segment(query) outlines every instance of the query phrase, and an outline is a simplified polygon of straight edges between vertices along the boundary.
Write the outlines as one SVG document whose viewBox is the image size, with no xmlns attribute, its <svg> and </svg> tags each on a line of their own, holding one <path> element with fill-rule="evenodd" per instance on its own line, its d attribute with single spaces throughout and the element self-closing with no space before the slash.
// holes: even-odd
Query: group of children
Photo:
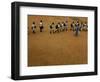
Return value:
<svg viewBox="0 0 100 82">
<path fill-rule="evenodd" d="M 81 31 L 83 30 L 86 31 L 88 30 L 88 26 L 86 22 L 85 23 L 81 22 L 80 21 L 80 24 L 78 20 L 75 24 L 74 20 L 71 24 L 71 26 L 70 30 L 71 30 L 75 31 L 77 24 L 80 32 Z"/>
<path fill-rule="evenodd" d="M 81 22 L 79 24 L 79 20 L 78 22 L 77 20 L 75 24 L 74 20 L 71 24 L 71 26 L 70 30 L 71 30 L 75 31 L 75 35 L 78 36 L 79 34 L 79 32 L 83 30 L 83 31 L 87 31 L 88 30 L 88 26 L 86 22 L 85 23 Z"/>
<path fill-rule="evenodd" d="M 55 33 L 63 32 L 64 31 L 68 31 L 68 21 L 64 22 L 60 22 L 56 23 L 53 22 L 48 26 L 50 31 L 50 34 Z M 87 31 L 88 27 L 87 23 L 85 22 L 86 23 L 80 22 L 77 20 L 78 21 L 73 21 L 70 25 L 70 30 L 74 31 L 74 32 L 76 36 L 79 35 L 79 31 L 83 31 L 81 30 Z M 43 32 L 44 27 L 43 22 L 41 19 L 39 25 L 40 32 Z M 36 26 L 34 21 L 32 24 L 32 31 L 34 34 L 36 30 Z"/>
<path fill-rule="evenodd" d="M 68 26 L 68 22 L 66 20 L 65 24 L 64 22 L 60 23 L 59 21 L 56 25 L 54 22 L 51 22 L 53 23 L 48 26 L 50 31 L 50 34 L 53 33 L 64 31 L 67 31 Z M 39 24 L 40 32 L 43 32 L 44 27 L 43 22 L 41 19 Z M 36 33 L 36 26 L 34 21 L 32 24 L 32 32 L 35 33 Z"/>
<path fill-rule="evenodd" d="M 61 22 L 63 23 L 58 22 L 56 25 L 53 21 L 52 24 L 49 26 L 50 30 L 50 34 L 53 33 L 59 32 L 58 33 L 60 32 L 67 31 L 68 27 L 68 22 L 67 21 L 65 22 Z"/>
<path fill-rule="evenodd" d="M 44 28 L 42 20 L 41 19 L 39 24 L 40 32 L 42 32 Z M 36 30 L 36 26 L 34 21 L 32 24 L 32 32 L 35 33 L 37 32 L 35 32 Z"/>
</svg>

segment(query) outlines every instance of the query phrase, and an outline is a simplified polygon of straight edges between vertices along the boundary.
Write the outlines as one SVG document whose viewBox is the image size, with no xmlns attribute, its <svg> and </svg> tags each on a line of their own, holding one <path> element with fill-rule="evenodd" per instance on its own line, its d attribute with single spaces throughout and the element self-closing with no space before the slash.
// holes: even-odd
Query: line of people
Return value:
<svg viewBox="0 0 100 82">
<path fill-rule="evenodd" d="M 53 21 L 52 24 L 49 26 L 50 30 L 50 34 L 53 33 L 59 32 L 57 33 L 61 32 L 69 30 L 68 29 L 68 21 L 64 22 L 61 23 L 59 21 L 56 25 Z"/>
<path fill-rule="evenodd" d="M 56 25 L 54 22 L 51 22 L 53 23 L 48 26 L 50 31 L 50 34 L 53 33 L 64 31 L 66 30 L 67 32 L 68 26 L 68 21 L 65 22 L 67 23 L 61 22 L 63 23 L 58 22 Z M 41 19 L 39 24 L 40 32 L 43 32 L 44 27 L 43 22 Z M 36 33 L 36 26 L 34 21 L 32 24 L 32 32 L 35 33 Z"/>
<path fill-rule="evenodd" d="M 50 34 L 55 33 L 63 32 L 64 31 L 68 31 L 68 21 L 64 22 L 60 22 L 56 23 L 53 22 L 48 26 L 50 31 Z M 86 22 L 85 23 L 81 22 L 80 23 L 77 19 L 77 21 L 73 21 L 70 25 L 70 30 L 73 30 L 74 31 L 76 36 L 79 35 L 79 31 L 83 31 L 81 30 L 87 31 L 88 30 L 88 26 Z M 43 22 L 41 19 L 39 24 L 40 32 L 43 32 L 44 27 Z M 33 21 L 32 26 L 32 32 L 35 33 L 37 32 L 35 32 L 36 28 L 35 21 L 34 23 Z"/>
<path fill-rule="evenodd" d="M 75 24 L 74 20 L 71 24 L 71 26 L 70 30 L 71 30 L 75 31 L 75 35 L 78 36 L 80 32 L 80 31 L 84 30 L 82 31 L 87 31 L 88 30 L 88 26 L 86 22 L 84 24 L 83 22 L 79 23 L 79 20 L 78 22 L 77 20 Z"/>
<path fill-rule="evenodd" d="M 79 31 L 83 31 L 81 30 L 86 31 L 88 30 L 88 26 L 86 22 L 82 23 L 84 22 L 80 22 L 80 24 L 78 20 L 75 24 L 75 22 L 74 20 L 71 24 L 71 26 L 70 30 L 76 31 L 75 30 L 78 23 L 78 25 Z"/>
</svg>

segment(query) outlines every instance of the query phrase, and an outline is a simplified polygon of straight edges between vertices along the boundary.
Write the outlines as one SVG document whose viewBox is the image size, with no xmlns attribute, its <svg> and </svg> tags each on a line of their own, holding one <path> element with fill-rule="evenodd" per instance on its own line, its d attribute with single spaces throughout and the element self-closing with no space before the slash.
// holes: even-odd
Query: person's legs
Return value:
<svg viewBox="0 0 100 82">
<path fill-rule="evenodd" d="M 33 32 L 34 33 L 35 33 L 34 29 Z"/>
<path fill-rule="evenodd" d="M 66 26 L 66 30 L 67 32 L 67 28 Z"/>
<path fill-rule="evenodd" d="M 50 29 L 50 35 L 52 33 L 52 29 Z"/>
<path fill-rule="evenodd" d="M 41 28 L 41 32 L 43 32 L 43 27 L 44 29 L 43 25 Z"/>
<path fill-rule="evenodd" d="M 77 27 L 76 32 L 76 36 L 80 35 L 79 34 L 79 29 Z"/>
<path fill-rule="evenodd" d="M 42 28 L 40 26 L 40 32 L 42 32 Z"/>
<path fill-rule="evenodd" d="M 53 30 L 53 33 L 55 33 L 55 29 L 53 28 L 52 32 Z"/>
</svg>

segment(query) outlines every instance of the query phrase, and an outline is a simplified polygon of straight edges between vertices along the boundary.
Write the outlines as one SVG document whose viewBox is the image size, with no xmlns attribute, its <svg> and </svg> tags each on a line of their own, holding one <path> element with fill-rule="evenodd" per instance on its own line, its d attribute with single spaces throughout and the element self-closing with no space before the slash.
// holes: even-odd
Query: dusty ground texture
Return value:
<svg viewBox="0 0 100 82">
<path fill-rule="evenodd" d="M 87 37 L 88 39 L 87 34 L 89 32 L 82 31 L 78 37 L 74 36 L 74 33 L 72 31 L 68 30 L 68 32 L 64 31 L 66 32 L 54 33 L 56 34 L 50 34 L 48 29 L 48 27 L 49 29 L 48 24 L 52 19 L 48 18 L 48 20 L 44 19 L 47 17 L 41 18 L 45 20 L 43 21 L 48 23 L 45 24 L 45 28 L 43 32 L 41 33 L 39 32 L 39 28 L 37 23 L 36 26 L 37 24 L 37 29 L 35 34 L 32 33 L 31 29 L 31 25 L 33 20 L 37 21 L 39 23 L 38 19 L 35 19 L 39 17 L 38 15 L 38 17 L 34 16 L 29 16 L 29 21 L 28 25 L 29 23 L 28 38 L 28 66 L 39 66 L 56 65 L 69 65 L 74 64 L 72 65 L 79 64 L 85 64 L 89 63 L 87 62 L 88 60 L 87 55 L 88 57 L 87 53 L 88 49 L 87 51 Z M 61 22 L 61 20 L 64 20 L 64 22 L 66 18 L 61 18 L 62 19 L 60 20 L 60 18 L 58 18 Z"/>
</svg>

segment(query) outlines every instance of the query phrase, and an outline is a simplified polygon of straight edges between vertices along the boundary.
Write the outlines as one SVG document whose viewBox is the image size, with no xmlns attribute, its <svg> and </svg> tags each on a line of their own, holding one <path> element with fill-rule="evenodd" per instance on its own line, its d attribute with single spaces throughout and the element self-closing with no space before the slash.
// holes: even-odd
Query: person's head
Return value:
<svg viewBox="0 0 100 82">
<path fill-rule="evenodd" d="M 54 22 L 51 23 L 54 25 Z"/>
<path fill-rule="evenodd" d="M 68 23 L 68 21 L 65 22 Z"/>
<path fill-rule="evenodd" d="M 79 23 L 78 19 L 77 22 L 78 23 Z"/>
<path fill-rule="evenodd" d="M 42 20 L 39 21 L 42 22 Z"/>
<path fill-rule="evenodd" d="M 35 22 L 32 23 L 35 24 Z"/>
</svg>

